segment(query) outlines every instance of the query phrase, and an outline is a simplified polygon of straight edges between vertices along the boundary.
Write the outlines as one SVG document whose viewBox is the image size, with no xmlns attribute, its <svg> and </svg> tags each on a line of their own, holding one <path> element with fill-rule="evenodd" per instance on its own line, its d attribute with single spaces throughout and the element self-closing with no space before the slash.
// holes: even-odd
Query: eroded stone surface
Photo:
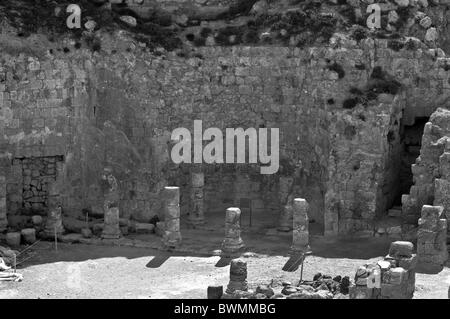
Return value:
<svg viewBox="0 0 450 319">
<path fill-rule="evenodd" d="M 178 247 L 181 243 L 180 220 L 180 209 L 179 205 L 180 189 L 177 187 L 165 187 L 165 191 L 164 194 L 165 198 L 164 217 L 165 227 L 163 237 L 163 244 L 168 248 L 174 248 Z"/>
<path fill-rule="evenodd" d="M 225 216 L 225 238 L 222 244 L 222 257 L 231 257 L 235 255 L 241 251 L 245 246 L 243 241 L 241 237 L 241 230 L 240 226 L 241 212 L 239 208 L 227 208 Z"/>
<path fill-rule="evenodd" d="M 422 272 L 431 273 L 437 273 L 442 270 L 448 258 L 447 243 L 447 221 L 444 217 L 443 212 L 444 208 L 440 206 L 432 206 L 424 205 L 422 209 L 422 215 L 419 221 L 419 225 L 417 237 L 418 270 Z"/>
</svg>

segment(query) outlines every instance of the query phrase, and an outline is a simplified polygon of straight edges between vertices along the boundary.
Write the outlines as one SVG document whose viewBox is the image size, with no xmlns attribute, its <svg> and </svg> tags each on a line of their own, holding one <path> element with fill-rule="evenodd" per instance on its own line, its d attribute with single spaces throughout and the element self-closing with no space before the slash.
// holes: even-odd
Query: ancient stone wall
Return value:
<svg viewBox="0 0 450 319">
<path fill-rule="evenodd" d="M 391 243 L 389 253 L 384 259 L 377 262 L 359 267 L 355 275 L 355 285 L 350 287 L 350 299 L 412 299 L 415 291 L 415 277 L 418 260 L 417 255 L 413 253 L 414 245 L 410 242 L 404 242 L 399 241 Z"/>
<path fill-rule="evenodd" d="M 423 206 L 428 205 L 444 206 L 447 213 L 447 196 L 445 190 L 445 186 L 447 182 L 446 165 L 446 144 L 450 133 L 449 120 L 450 112 L 446 109 L 440 108 L 430 117 L 430 121 L 425 126 L 420 155 L 412 167 L 414 182 L 409 194 L 403 196 L 402 201 L 403 232 L 414 238 Z M 440 167 L 442 162 L 442 168 Z"/>
<path fill-rule="evenodd" d="M 99 185 L 100 175 L 104 166 L 111 166 L 120 185 L 122 216 L 144 221 L 161 212 L 160 191 L 168 184 L 181 186 L 181 206 L 189 202 L 189 165 L 176 166 L 170 160 L 170 135 L 173 129 L 180 127 L 192 128 L 194 119 L 203 119 L 203 128 L 252 127 L 280 128 L 281 175 L 295 175 L 294 196 L 305 198 L 310 204 L 310 219 L 324 225 L 325 233 L 332 234 L 369 230 L 376 215 L 387 208 L 388 203 L 381 199 L 393 189 L 396 169 L 388 166 L 389 160 L 398 156 L 397 146 L 403 111 L 410 116 L 431 114 L 437 106 L 435 102 L 448 97 L 450 85 L 446 59 L 427 49 L 391 51 L 386 40 L 364 40 L 359 46 L 355 41 L 335 42 L 334 48 L 236 47 L 202 47 L 189 57 L 167 52 L 161 56 L 145 53 L 127 38 L 116 33 L 116 40 L 104 35 L 102 53 L 74 52 L 54 52 L 40 58 L 24 55 L 4 54 L 0 67 L 1 143 L 13 158 L 47 157 L 62 156 L 64 160 L 61 194 L 65 213 L 77 215 L 87 207 L 94 214 L 102 214 L 102 194 Z M 260 213 L 273 214 L 275 221 L 281 208 L 277 206 L 277 190 L 278 176 L 262 176 L 254 165 L 205 165 L 205 201 L 210 209 L 223 209 L 243 196 L 251 198 Z M 380 93 L 366 103 L 348 104 L 355 86 L 362 90 L 368 82 L 376 65 L 396 78 L 404 86 L 396 96 Z M 13 215 L 17 207 L 17 192 L 9 192 L 7 201 Z M 7 177 L 7 184 L 18 187 L 12 170 Z"/>
</svg>

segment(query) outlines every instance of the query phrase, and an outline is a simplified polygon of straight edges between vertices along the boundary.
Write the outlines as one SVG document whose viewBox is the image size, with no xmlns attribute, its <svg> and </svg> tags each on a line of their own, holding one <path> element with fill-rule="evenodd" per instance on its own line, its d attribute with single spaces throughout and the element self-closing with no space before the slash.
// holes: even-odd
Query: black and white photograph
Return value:
<svg viewBox="0 0 450 319">
<path fill-rule="evenodd" d="M 72 299 L 147 299 L 146 308 L 163 311 L 166 318 L 216 318 L 239 315 L 280 317 L 313 302 L 320 313 L 322 303 L 346 303 L 347 308 L 369 299 L 450 299 L 450 0 L 0 0 L 0 300 Z"/>
</svg>

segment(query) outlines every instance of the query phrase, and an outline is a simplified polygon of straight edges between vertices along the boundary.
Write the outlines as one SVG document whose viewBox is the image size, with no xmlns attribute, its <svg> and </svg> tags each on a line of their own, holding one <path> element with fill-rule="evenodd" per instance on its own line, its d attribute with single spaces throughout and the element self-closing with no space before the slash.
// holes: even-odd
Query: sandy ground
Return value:
<svg viewBox="0 0 450 319">
<path fill-rule="evenodd" d="M 0 298 L 184 298 L 206 298 L 207 285 L 226 285 L 228 280 L 229 265 L 211 252 L 220 247 L 220 236 L 216 236 L 211 232 L 185 231 L 184 246 L 198 253 L 170 253 L 152 249 L 85 245 L 75 244 L 59 244 L 57 253 L 50 242 L 41 242 L 34 247 L 29 259 L 20 265 L 18 271 L 24 275 L 24 281 L 16 283 L 0 283 Z M 315 236 L 311 245 L 314 254 L 306 259 L 304 270 L 304 279 L 311 279 L 315 273 L 320 272 L 325 274 L 353 276 L 357 267 L 369 261 L 378 260 L 388 252 L 389 241 L 371 239 L 331 242 Z M 301 271 L 285 272 L 281 270 L 288 260 L 289 236 L 261 236 L 254 234 L 242 237 L 248 244 L 247 250 L 255 254 L 245 259 L 248 263 L 249 282 L 253 285 L 260 283 L 269 283 L 273 279 L 288 280 L 297 283 Z M 450 268 L 446 267 L 440 274 L 434 275 L 417 274 L 415 298 L 447 298 L 447 293 L 450 282 Z M 155 235 L 148 240 L 160 240 Z"/>
</svg>

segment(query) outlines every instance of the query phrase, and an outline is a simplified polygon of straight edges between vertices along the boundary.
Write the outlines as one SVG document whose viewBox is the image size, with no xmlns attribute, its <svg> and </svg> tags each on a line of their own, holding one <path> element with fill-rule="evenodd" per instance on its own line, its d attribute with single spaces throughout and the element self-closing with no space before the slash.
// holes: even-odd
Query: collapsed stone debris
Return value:
<svg viewBox="0 0 450 319">
<path fill-rule="evenodd" d="M 349 299 L 349 288 L 351 284 L 349 277 L 345 277 L 337 276 L 333 278 L 330 276 L 319 273 L 315 275 L 312 281 L 302 281 L 297 285 L 287 282 L 278 283 L 275 279 L 268 285 L 257 285 L 256 288 L 250 289 L 247 280 L 247 263 L 241 259 L 233 259 L 230 264 L 230 280 L 225 292 L 223 292 L 223 286 L 209 286 L 207 290 L 208 299 Z"/>
<path fill-rule="evenodd" d="M 413 244 L 409 242 L 403 242 L 400 241 L 391 243 L 389 254 L 382 260 L 376 263 L 363 265 L 357 271 L 355 275 L 355 284 L 350 289 L 350 299 L 412 299 L 415 291 L 415 276 L 417 264 L 417 255 L 413 254 Z"/>
</svg>

